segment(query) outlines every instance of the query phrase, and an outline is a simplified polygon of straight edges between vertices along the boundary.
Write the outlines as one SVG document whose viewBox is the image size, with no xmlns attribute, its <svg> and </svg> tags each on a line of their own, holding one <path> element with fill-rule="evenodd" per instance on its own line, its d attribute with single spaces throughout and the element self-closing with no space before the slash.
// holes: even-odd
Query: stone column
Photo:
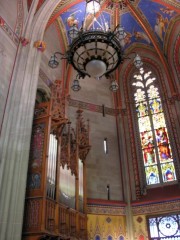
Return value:
<svg viewBox="0 0 180 240">
<path fill-rule="evenodd" d="M 130 186 L 131 184 L 129 174 L 130 174 L 128 168 L 128 160 L 127 151 L 128 153 L 127 146 L 127 142 L 126 144 L 127 139 L 126 132 L 128 128 L 128 122 L 126 110 L 124 109 L 125 110 L 121 110 L 121 113 L 119 119 L 119 134 L 120 144 L 120 148 L 122 163 L 123 181 L 124 197 L 125 199 L 124 200 L 126 203 L 127 204 L 126 209 L 126 227 L 127 239 L 130 240 L 134 240 L 133 217 L 132 213 L 131 200 L 131 190 Z M 125 151 L 121 151 L 122 148 Z"/>
<path fill-rule="evenodd" d="M 46 24 L 51 14 L 57 5 L 62 0 L 46 1 L 34 18 L 34 12 L 36 8 L 38 1 L 36 0 L 33 3 L 30 13 L 31 13 L 27 21 L 24 37 L 26 37 L 30 40 L 30 44 L 25 47 L 19 46 L 18 52 L 9 93 L 1 135 L 0 144 L 0 240 L 21 240 L 23 217 L 24 203 L 26 183 L 28 163 L 30 142 L 32 123 L 37 86 L 41 56 L 41 52 L 38 52 L 36 48 L 33 47 L 34 42 L 42 39 Z"/>
</svg>

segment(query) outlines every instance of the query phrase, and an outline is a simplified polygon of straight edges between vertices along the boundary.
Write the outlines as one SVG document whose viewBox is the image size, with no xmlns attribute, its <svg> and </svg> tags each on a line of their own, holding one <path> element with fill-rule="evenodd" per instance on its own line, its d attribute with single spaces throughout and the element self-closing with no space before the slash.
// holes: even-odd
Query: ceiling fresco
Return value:
<svg viewBox="0 0 180 240">
<path fill-rule="evenodd" d="M 145 44 L 152 45 L 152 44 L 149 38 L 140 25 L 137 21 L 132 15 L 130 12 L 126 12 L 128 13 L 125 13 L 120 16 L 120 20 L 121 24 L 125 29 L 127 35 L 126 35 L 125 39 L 121 41 L 121 46 L 125 49 L 135 42 L 137 42 Z"/>
<path fill-rule="evenodd" d="M 174 10 L 164 6 L 163 5 L 156 2 L 151 1 L 147 0 L 141 0 L 138 6 L 141 11 L 146 18 L 150 25 L 153 30 L 160 41 L 161 45 L 163 44 L 163 40 L 168 27 L 168 25 L 171 19 L 172 18 L 176 15 L 179 14 Z"/>
<path fill-rule="evenodd" d="M 97 13 L 95 21 L 93 21 L 92 16 L 89 14 L 86 15 L 85 10 L 86 5 L 85 2 L 82 2 L 77 4 L 77 5 L 70 8 L 60 15 L 59 17 L 62 22 L 65 29 L 65 32 L 64 30 L 62 31 L 66 33 L 68 40 L 68 45 L 71 41 L 68 35 L 68 31 L 73 24 L 77 25 L 79 29 L 81 28 L 83 23 L 86 23 L 85 26 L 88 29 L 100 29 L 106 31 L 108 31 L 109 28 L 113 29 L 116 27 L 113 25 L 114 9 L 112 8 L 106 8 L 102 11 L 99 13 Z M 151 44 L 150 40 L 136 20 L 128 10 L 129 9 L 125 8 L 122 10 L 124 10 L 122 14 L 120 14 L 119 19 L 119 23 L 125 28 L 126 32 L 126 38 L 121 41 L 121 45 L 124 49 L 130 45 L 134 42 L 140 42 L 146 44 Z"/>
<path fill-rule="evenodd" d="M 86 6 L 86 0 L 62 0 L 54 11 L 47 25 L 47 29 L 54 22 L 58 22 L 59 31 L 65 46 L 67 46 L 72 42 L 68 35 L 68 31 L 74 23 L 80 30 L 83 24 L 87 30 L 92 28 L 99 29 L 106 31 L 110 28 L 112 31 L 115 27 L 115 25 L 120 24 L 126 30 L 126 35 L 124 39 L 120 41 L 121 47 L 125 50 L 137 43 L 148 46 L 158 48 L 162 53 L 166 43 L 164 42 L 166 34 L 168 32 L 168 28 L 175 17 L 180 14 L 180 0 L 101 0 L 101 7 L 100 11 L 96 13 L 96 17 L 93 21 L 93 17 L 85 12 Z M 38 8 L 47 0 L 39 0 Z M 27 0 L 29 8 L 30 7 L 32 0 Z"/>
<path fill-rule="evenodd" d="M 159 46 L 163 49 L 163 41 L 171 19 L 175 17 L 180 12 L 176 12 L 174 8 L 167 7 L 167 4 L 163 5 L 163 1 L 149 0 L 139 0 L 135 1 L 133 0 L 129 1 L 134 7 L 136 11 L 140 14 L 145 23 L 145 29 L 141 26 L 140 21 L 130 9 L 128 5 L 123 1 L 115 1 L 105 0 L 101 2 L 101 7 L 100 12 L 96 13 L 96 17 L 95 22 L 90 14 L 86 15 L 85 9 L 86 5 L 85 1 L 74 1 L 74 5 L 62 11 L 61 12 L 58 17 L 61 22 L 64 29 L 60 29 L 61 32 L 66 34 L 66 38 L 68 41 L 67 45 L 71 43 L 71 39 L 69 37 L 67 33 L 70 28 L 72 24 L 76 24 L 79 29 L 83 26 L 81 25 L 84 24 L 86 29 L 91 29 L 91 28 L 104 30 L 107 31 L 110 27 L 112 31 L 115 26 L 115 19 L 119 19 L 117 23 L 124 27 L 126 32 L 126 37 L 121 41 L 121 45 L 124 50 L 131 46 L 134 43 L 139 43 L 151 46 L 153 46 L 150 38 L 147 33 L 150 28 L 152 33 L 152 38 L 159 42 Z M 170 1 L 175 4 L 179 4 L 180 0 Z"/>
<path fill-rule="evenodd" d="M 86 14 L 85 8 L 86 10 L 86 3 L 84 2 L 82 2 L 70 8 L 63 13 L 59 16 L 61 22 L 62 20 L 63 24 L 68 40 L 69 45 L 71 41 L 71 40 L 68 35 L 68 31 L 72 25 L 73 27 L 74 23 L 78 28 L 79 29 L 81 29 L 82 25 L 83 25 L 85 29 L 93 30 L 94 29 L 99 30 L 108 31 L 109 27 L 110 29 L 112 25 L 112 15 L 110 11 L 109 10 L 105 11 L 103 11 L 99 14 L 98 12 L 95 21 L 92 14 Z"/>
</svg>

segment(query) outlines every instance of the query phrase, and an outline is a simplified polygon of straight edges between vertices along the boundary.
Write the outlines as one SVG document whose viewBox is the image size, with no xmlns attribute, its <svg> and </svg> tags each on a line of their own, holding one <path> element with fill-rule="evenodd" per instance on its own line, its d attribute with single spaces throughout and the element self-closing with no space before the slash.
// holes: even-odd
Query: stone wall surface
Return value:
<svg viewBox="0 0 180 240">
<path fill-rule="evenodd" d="M 19 0 L 1 0 L 0 3 L 0 16 L 5 19 L 5 20 L 9 26 L 13 29 L 14 29 L 16 25 L 17 13 L 17 9 Z"/>
<path fill-rule="evenodd" d="M 22 14 L 18 19 L 17 16 L 18 9 L 20 13 L 23 9 L 18 8 L 18 2 L 22 2 L 21 1 L 15 0 L 14 1 L 8 0 L 1 0 L 0 3 L 0 74 L 1 72 L 0 78 L 0 82 L 1 86 L 0 91 L 0 123 L 1 125 L 4 113 L 4 109 L 6 104 L 9 86 L 11 82 L 11 77 L 13 69 L 14 62 L 15 60 L 18 42 L 19 41 L 18 36 L 15 32 L 17 28 L 17 22 L 19 26 L 20 20 L 22 23 Z"/>
<path fill-rule="evenodd" d="M 88 155 L 86 160 L 87 172 L 87 190 L 88 198 L 103 199 L 108 200 L 107 185 L 111 188 L 109 189 L 110 193 L 109 196 L 110 200 L 117 200 L 122 201 L 123 199 L 122 181 L 120 173 L 120 166 L 118 149 L 117 134 L 115 117 L 107 114 L 104 118 L 102 113 L 90 111 L 91 110 L 84 110 L 84 120 L 89 119 L 90 129 L 90 141 L 91 149 Z M 72 126 L 76 116 L 76 112 L 77 108 L 69 106 L 68 113 L 68 117 L 72 123 Z M 107 138 L 108 149 L 108 153 L 105 155 L 104 148 L 104 139 Z"/>
</svg>

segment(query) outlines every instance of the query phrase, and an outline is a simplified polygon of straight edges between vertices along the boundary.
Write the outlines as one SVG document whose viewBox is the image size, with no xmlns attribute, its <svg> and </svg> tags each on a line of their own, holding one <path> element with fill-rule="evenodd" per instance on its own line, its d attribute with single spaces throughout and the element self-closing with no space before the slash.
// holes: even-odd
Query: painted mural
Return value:
<svg viewBox="0 0 180 240">
<path fill-rule="evenodd" d="M 149 37 L 141 26 L 141 25 L 131 13 L 125 1 L 115 1 L 109 0 L 101 1 L 103 6 L 97 14 L 95 20 L 92 13 L 86 14 L 85 10 L 86 6 L 86 2 L 84 0 L 68 8 L 65 7 L 64 12 L 60 14 L 59 19 L 63 26 L 63 29 L 60 30 L 67 35 L 66 40 L 67 38 L 70 45 L 71 41 L 67 33 L 74 23 L 80 31 L 82 25 L 86 26 L 86 29 L 91 29 L 92 27 L 98 29 L 102 29 L 106 31 L 110 28 L 115 28 L 112 25 L 112 19 L 115 13 L 114 9 L 118 7 L 120 11 L 119 23 L 124 27 L 126 31 L 126 35 L 124 39 L 120 41 L 120 43 L 124 50 L 131 46 L 134 43 L 140 43 L 152 46 L 152 44 Z M 146 28 L 151 27 L 152 31 L 159 41 L 162 48 L 166 33 L 168 29 L 169 24 L 173 18 L 179 14 L 178 10 L 177 10 L 180 3 L 180 0 L 162 1 L 161 4 L 157 1 L 153 0 L 132 0 L 129 2 L 134 2 L 134 5 L 139 13 L 141 13 L 142 18 L 146 24 Z M 38 10 L 45 0 L 39 0 L 38 6 Z M 32 1 L 28 0 L 28 6 L 30 7 Z M 174 6 L 178 7 L 176 8 L 172 6 Z M 57 11 L 58 7 L 55 11 Z"/>
<path fill-rule="evenodd" d="M 63 23 L 64 27 L 69 43 L 71 43 L 71 40 L 67 33 L 74 24 L 78 29 L 79 31 L 80 29 L 81 31 L 82 25 L 84 29 L 92 30 L 93 29 L 106 31 L 110 28 L 111 24 L 111 16 L 109 12 L 102 11 L 100 15 L 100 11 L 99 10 L 96 14 L 96 18 L 94 18 L 94 15 L 90 12 L 86 12 L 86 5 L 85 1 L 80 3 L 79 3 L 74 6 L 70 8 L 66 11 L 60 15 L 60 18 Z"/>
<path fill-rule="evenodd" d="M 161 45 L 163 45 L 163 41 L 167 30 L 168 28 L 169 23 L 173 17 L 177 14 L 175 11 L 176 10 L 171 9 L 160 4 L 151 0 L 141 0 L 138 6 L 144 15 L 147 19 L 152 28 L 152 29 L 160 41 L 161 43 Z"/>
<path fill-rule="evenodd" d="M 135 231 L 134 230 L 134 235 L 135 239 L 140 240 L 146 240 L 150 239 L 148 237 L 148 233 L 146 221 L 146 216 L 144 215 L 137 215 L 139 216 L 134 216 L 133 219 L 133 223 Z"/>
<path fill-rule="evenodd" d="M 132 43 L 136 42 L 146 44 L 151 45 L 151 42 L 149 38 L 135 19 L 128 11 L 120 16 L 120 21 L 121 25 L 125 28 L 126 32 L 126 37 L 122 40 L 121 41 L 121 45 L 124 49 L 125 48 L 129 47 Z"/>
<path fill-rule="evenodd" d="M 126 225 L 125 216 L 121 216 L 101 215 L 97 215 L 89 214 L 88 217 L 88 239 L 91 240 L 101 240 L 105 239 L 108 240 L 115 240 L 115 239 L 119 240 L 123 240 L 127 239 L 126 236 Z"/>
<path fill-rule="evenodd" d="M 59 17 L 64 26 L 64 32 L 66 33 L 68 40 L 69 45 L 71 43 L 71 39 L 69 37 L 67 33 L 74 24 L 79 30 L 80 30 L 82 26 L 86 29 L 93 29 L 107 31 L 110 29 L 114 29 L 114 26 L 112 26 L 113 11 L 112 9 L 105 8 L 96 13 L 96 17 L 94 18 L 93 14 L 85 11 L 86 7 L 86 6 L 85 2 L 81 2 L 70 8 L 61 14 Z M 139 24 L 127 9 L 124 11 L 120 12 L 119 23 L 125 30 L 125 37 L 124 39 L 120 41 L 120 43 L 123 49 L 127 48 L 128 47 L 135 42 L 151 45 L 152 45 L 150 39 Z"/>
</svg>

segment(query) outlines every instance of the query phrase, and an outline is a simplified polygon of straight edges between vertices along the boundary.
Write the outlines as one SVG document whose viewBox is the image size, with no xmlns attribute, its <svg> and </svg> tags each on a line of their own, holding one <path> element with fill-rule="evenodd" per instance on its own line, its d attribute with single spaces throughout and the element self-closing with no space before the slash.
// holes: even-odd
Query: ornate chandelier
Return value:
<svg viewBox="0 0 180 240">
<path fill-rule="evenodd" d="M 86 76 L 93 77 L 98 79 L 103 76 L 112 79 L 111 73 L 123 62 L 123 52 L 121 47 L 120 42 L 126 35 L 124 28 L 119 25 L 118 24 L 112 32 L 109 27 L 105 29 L 94 28 L 94 22 L 96 22 L 96 14 L 100 9 L 100 0 L 86 0 L 86 15 L 88 14 L 93 17 L 92 24 L 87 27 L 85 19 L 80 30 L 78 28 L 76 22 L 71 26 L 68 32 L 68 34 L 72 42 L 71 43 L 67 52 L 64 54 L 57 52 L 52 56 L 49 62 L 49 67 L 53 68 L 57 67 L 58 63 L 58 54 L 62 55 L 62 58 L 66 58 L 69 64 L 71 64 L 78 74 L 76 78 L 73 83 L 72 88 L 75 91 L 79 91 L 81 87 L 80 87 L 78 79 L 83 78 Z M 115 92 L 119 88 L 115 80 L 113 80 L 110 89 Z"/>
</svg>

